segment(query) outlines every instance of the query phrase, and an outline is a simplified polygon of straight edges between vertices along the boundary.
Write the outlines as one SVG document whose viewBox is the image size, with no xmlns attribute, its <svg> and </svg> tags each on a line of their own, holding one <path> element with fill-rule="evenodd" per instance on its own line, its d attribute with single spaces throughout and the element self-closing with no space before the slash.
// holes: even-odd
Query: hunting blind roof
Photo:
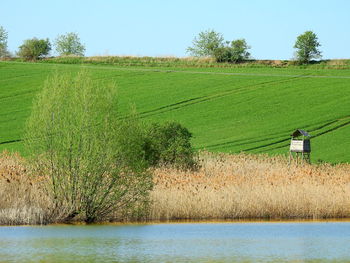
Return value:
<svg viewBox="0 0 350 263">
<path fill-rule="evenodd" d="M 311 136 L 307 131 L 300 129 L 298 129 L 294 131 L 291 135 L 293 137 L 297 137 L 302 135 L 303 136 L 307 137 L 311 137 Z"/>
</svg>

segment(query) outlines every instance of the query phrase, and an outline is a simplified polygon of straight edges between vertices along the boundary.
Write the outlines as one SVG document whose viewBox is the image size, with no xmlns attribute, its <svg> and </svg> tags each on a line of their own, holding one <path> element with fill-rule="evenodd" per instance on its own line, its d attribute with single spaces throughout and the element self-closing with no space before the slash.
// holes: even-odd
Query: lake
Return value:
<svg viewBox="0 0 350 263">
<path fill-rule="evenodd" d="M 185 223 L 98 225 L 65 225 L 0 227 L 0 262 L 258 262 L 280 262 L 284 261 L 303 262 L 307 261 L 318 262 L 350 262 L 350 222 L 259 222 L 225 223 Z"/>
</svg>

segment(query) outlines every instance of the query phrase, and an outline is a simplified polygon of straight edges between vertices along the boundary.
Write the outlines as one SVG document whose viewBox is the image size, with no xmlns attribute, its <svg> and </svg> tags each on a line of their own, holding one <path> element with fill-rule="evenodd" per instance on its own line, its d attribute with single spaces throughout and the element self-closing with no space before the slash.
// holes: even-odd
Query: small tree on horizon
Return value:
<svg viewBox="0 0 350 263">
<path fill-rule="evenodd" d="M 8 32 L 1 26 L 0 27 L 0 57 L 5 57 L 9 56 L 9 53 L 7 49 Z"/>
<path fill-rule="evenodd" d="M 44 57 L 48 55 L 51 49 L 51 45 L 49 39 L 43 39 L 31 38 L 33 39 L 28 39 L 24 41 L 22 45 L 19 47 L 19 51 L 17 53 L 18 55 L 26 60 L 36 60 Z"/>
<path fill-rule="evenodd" d="M 232 62 L 240 62 L 246 60 L 250 58 L 250 54 L 247 50 L 251 48 L 247 43 L 245 39 L 236 39 L 238 40 L 234 40 L 231 42 L 232 54 Z"/>
<path fill-rule="evenodd" d="M 302 34 L 298 36 L 294 46 L 294 48 L 298 50 L 296 50 L 296 59 L 301 63 L 309 63 L 311 59 L 316 59 L 321 58 L 321 51 L 317 48 L 321 46 L 319 42 L 318 43 L 318 38 L 316 34 L 311 31 L 307 31 Z"/>
<path fill-rule="evenodd" d="M 85 48 L 85 47 L 81 42 L 79 37 L 77 33 L 71 32 L 69 33 L 64 34 L 66 35 L 59 35 L 56 39 L 54 44 L 56 48 L 56 50 L 59 54 L 61 56 L 73 55 L 80 56 L 84 56 Z"/>
<path fill-rule="evenodd" d="M 187 48 L 186 52 L 194 56 L 201 57 L 209 56 L 213 56 L 216 49 L 223 47 L 223 45 L 224 39 L 222 34 L 217 32 L 213 30 L 208 30 L 200 32 L 192 41 L 192 46 Z"/>
</svg>

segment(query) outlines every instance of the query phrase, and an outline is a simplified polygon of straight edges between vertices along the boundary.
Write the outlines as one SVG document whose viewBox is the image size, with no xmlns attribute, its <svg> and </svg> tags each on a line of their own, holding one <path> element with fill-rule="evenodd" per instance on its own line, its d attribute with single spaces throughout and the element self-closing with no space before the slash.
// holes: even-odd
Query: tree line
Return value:
<svg viewBox="0 0 350 263">
<path fill-rule="evenodd" d="M 213 30 L 207 30 L 199 33 L 192 41 L 192 46 L 188 47 L 186 51 L 192 56 L 201 57 L 213 57 L 217 62 L 240 63 L 251 59 L 251 53 L 247 50 L 251 49 L 244 38 L 230 41 L 225 41 L 222 34 Z M 308 63 L 313 59 L 317 59 L 321 58 L 320 44 L 317 35 L 312 31 L 307 31 L 298 36 L 294 45 L 295 50 L 295 59 L 301 63 Z M 47 56 L 52 49 L 49 39 L 39 39 L 35 38 L 24 40 L 16 54 L 20 57 L 26 60 L 36 60 Z M 80 39 L 77 33 L 71 32 L 58 36 L 54 41 L 54 46 L 57 53 L 61 56 L 67 56 L 71 55 L 80 56 L 84 56 L 85 49 L 85 45 L 81 43 Z M 12 56 L 7 48 L 8 32 L 0 25 L 0 58 Z"/>
<path fill-rule="evenodd" d="M 199 33 L 192 41 L 192 46 L 187 48 L 187 51 L 190 55 L 198 57 L 213 57 L 218 62 L 240 63 L 250 59 L 252 55 L 247 51 L 251 48 L 247 43 L 245 39 L 238 39 L 231 41 L 224 41 L 223 35 L 213 30 L 207 30 Z M 295 58 L 299 63 L 308 63 L 313 59 L 321 58 L 321 53 L 319 49 L 320 45 L 317 35 L 312 31 L 307 31 L 297 37 L 296 41 L 293 47 L 296 49 Z"/>
<path fill-rule="evenodd" d="M 52 48 L 52 44 L 48 38 L 44 39 L 39 39 L 35 37 L 33 38 L 24 40 L 22 45 L 20 45 L 16 54 L 18 56 L 26 60 L 36 60 L 48 56 Z M 71 55 L 80 56 L 84 56 L 85 49 L 85 45 L 81 43 L 80 39 L 77 33 L 73 32 L 69 32 L 69 33 L 58 35 L 53 44 L 57 53 L 61 56 L 67 56 Z M 0 25 L 0 58 L 8 57 L 12 56 L 7 47 L 8 32 Z"/>
</svg>

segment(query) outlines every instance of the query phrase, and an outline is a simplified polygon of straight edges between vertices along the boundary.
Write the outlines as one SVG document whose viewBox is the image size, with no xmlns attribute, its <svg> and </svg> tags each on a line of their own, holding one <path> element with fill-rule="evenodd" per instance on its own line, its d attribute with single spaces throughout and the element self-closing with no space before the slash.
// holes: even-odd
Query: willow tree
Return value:
<svg viewBox="0 0 350 263">
<path fill-rule="evenodd" d="M 92 81 L 87 73 L 80 73 L 75 76 L 64 74 L 55 74 L 46 81 L 43 89 L 34 102 L 31 113 L 26 126 L 26 146 L 36 175 L 47 177 L 53 202 L 53 214 L 65 220 L 77 217 L 88 222 L 92 222 L 109 219 L 122 211 L 134 211 L 134 208 L 139 208 L 148 201 L 148 193 L 152 186 L 151 176 L 147 171 L 142 148 L 142 132 L 140 126 L 135 118 L 119 118 L 117 108 L 116 89 L 115 85 Z"/>
</svg>

